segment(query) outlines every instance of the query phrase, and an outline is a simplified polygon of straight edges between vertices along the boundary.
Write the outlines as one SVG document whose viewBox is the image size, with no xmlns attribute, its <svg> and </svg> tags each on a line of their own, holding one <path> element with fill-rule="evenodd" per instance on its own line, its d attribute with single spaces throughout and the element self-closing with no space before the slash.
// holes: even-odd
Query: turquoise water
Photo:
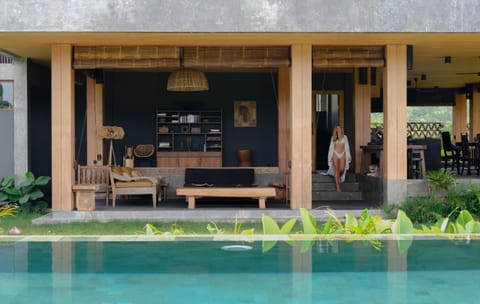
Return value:
<svg viewBox="0 0 480 304">
<path fill-rule="evenodd" d="M 268 252 L 262 254 L 262 242 L 243 243 L 212 241 L 110 242 L 14 242 L 0 243 L 0 303 L 478 303 L 480 299 L 480 241 L 458 242 L 443 240 L 415 240 L 406 254 L 400 254 L 394 241 L 383 241 L 383 248 L 379 251 L 360 241 L 354 242 L 336 241 L 328 244 L 324 241 L 317 241 L 311 249 L 302 254 L 299 246 L 291 247 L 281 241 Z M 223 251 L 222 246 L 237 244 L 252 246 L 252 250 L 240 251 Z"/>
</svg>

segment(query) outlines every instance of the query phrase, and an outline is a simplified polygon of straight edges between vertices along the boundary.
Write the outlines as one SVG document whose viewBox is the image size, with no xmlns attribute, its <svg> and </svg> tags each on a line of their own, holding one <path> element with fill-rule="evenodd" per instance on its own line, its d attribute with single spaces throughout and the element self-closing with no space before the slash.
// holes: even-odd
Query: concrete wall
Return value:
<svg viewBox="0 0 480 304">
<path fill-rule="evenodd" d="M 0 177 L 8 176 L 14 173 L 19 177 L 23 177 L 28 167 L 28 154 L 27 150 L 28 144 L 28 133 L 27 88 L 27 68 L 26 61 L 18 57 L 13 64 L 0 64 L 0 80 L 14 80 L 14 111 L 0 112 Z"/>
<path fill-rule="evenodd" d="M 14 157 L 13 153 L 14 151 L 13 126 L 14 122 L 13 117 L 14 119 L 13 111 L 0 111 L 0 143 L 1 141 L 0 150 L 0 178 L 13 174 L 14 170 Z"/>
<path fill-rule="evenodd" d="M 22 1 L 0 0 L 0 28 L 4 31 L 17 31 L 52 32 L 56 31 L 107 32 L 335 32 L 477 32 L 480 27 L 480 19 L 477 14 L 480 10 L 480 2 L 476 0 L 359 0 L 242 0 L 236 1 L 214 0 L 203 1 L 193 0 L 147 0 L 143 1 L 111 0 L 38 0 Z"/>
</svg>

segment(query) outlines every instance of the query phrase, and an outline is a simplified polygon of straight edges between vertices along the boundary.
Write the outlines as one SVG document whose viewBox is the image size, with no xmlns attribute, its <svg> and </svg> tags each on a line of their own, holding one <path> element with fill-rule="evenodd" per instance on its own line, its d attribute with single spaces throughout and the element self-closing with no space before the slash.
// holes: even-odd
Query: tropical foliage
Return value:
<svg viewBox="0 0 480 304">
<path fill-rule="evenodd" d="M 51 177 L 43 176 L 36 178 L 32 172 L 29 171 L 25 173 L 25 179 L 17 187 L 14 174 L 7 177 L 0 179 L 0 201 L 6 201 L 12 203 L 17 204 L 21 211 L 25 211 L 29 212 L 33 211 L 37 211 L 47 208 L 47 203 L 41 199 L 45 196 L 40 187 L 47 185 Z"/>
<path fill-rule="evenodd" d="M 480 233 L 480 222 L 475 220 L 468 210 L 462 210 L 454 222 L 448 217 L 439 219 L 433 226 L 422 225 L 420 229 L 415 229 L 412 222 L 402 210 L 398 211 L 397 216 L 395 220 L 384 220 L 378 215 L 372 215 L 366 208 L 357 220 L 352 214 L 346 214 L 343 222 L 331 213 L 328 220 L 320 227 L 312 214 L 307 209 L 300 209 L 303 230 L 297 232 L 297 234 L 303 234 L 311 236 L 305 239 L 301 238 L 301 252 L 308 251 L 316 241 L 314 235 L 332 236 L 331 240 L 333 240 L 333 236 L 344 235 L 347 241 L 358 240 L 363 240 L 379 251 L 382 245 L 381 241 L 376 237 L 380 234 L 393 234 L 397 236 L 397 243 L 400 253 L 406 252 L 412 244 L 414 233 L 446 235 L 451 238 L 465 237 L 469 239 L 471 234 L 476 233 Z M 292 219 L 288 221 L 280 228 L 278 224 L 273 219 L 266 215 L 262 215 L 263 230 L 265 235 L 276 234 L 285 234 L 290 235 L 291 231 L 295 224 L 296 219 Z M 272 240 L 267 240 L 263 242 L 263 251 L 267 252 L 275 246 L 278 241 Z M 290 245 L 295 244 L 294 240 L 299 238 L 293 238 L 286 242 Z"/>
<path fill-rule="evenodd" d="M 388 217 L 393 218 L 398 210 L 403 210 L 414 224 L 431 224 L 436 223 L 439 219 L 447 217 L 455 220 L 462 210 L 467 210 L 475 217 L 480 217 L 480 190 L 478 186 L 470 183 L 468 186 L 458 185 L 452 172 L 442 169 L 428 172 L 426 176 L 429 183 L 430 195 L 426 197 L 409 198 L 400 205 L 388 205 L 383 208 Z"/>
</svg>

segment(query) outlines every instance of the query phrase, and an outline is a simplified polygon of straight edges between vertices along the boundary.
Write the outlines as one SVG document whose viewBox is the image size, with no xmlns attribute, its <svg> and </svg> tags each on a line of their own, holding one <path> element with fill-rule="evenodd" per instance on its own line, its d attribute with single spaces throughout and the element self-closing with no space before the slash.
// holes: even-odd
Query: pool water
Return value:
<svg viewBox="0 0 480 304">
<path fill-rule="evenodd" d="M 87 241 L 57 242 L 0 242 L 0 303 L 477 303 L 480 298 L 480 241 L 456 242 L 445 240 L 415 240 L 406 254 L 399 253 L 395 241 L 382 241 L 382 250 L 376 250 L 364 242 L 328 241 L 316 241 L 311 249 L 303 253 L 299 245 L 292 247 L 280 241 L 268 252 L 262 253 L 262 242 L 189 241 L 127 242 L 91 242 Z M 245 245 L 252 248 L 234 247 L 235 250 L 223 250 L 222 246 Z"/>
</svg>

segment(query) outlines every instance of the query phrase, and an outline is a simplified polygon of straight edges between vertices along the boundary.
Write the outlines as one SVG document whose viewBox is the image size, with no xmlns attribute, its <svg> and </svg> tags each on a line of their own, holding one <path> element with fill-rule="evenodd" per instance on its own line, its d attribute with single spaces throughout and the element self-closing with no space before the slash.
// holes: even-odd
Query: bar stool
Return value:
<svg viewBox="0 0 480 304">
<path fill-rule="evenodd" d="M 407 150 L 407 156 L 408 170 L 407 175 L 408 175 L 407 179 L 422 179 L 424 173 L 422 168 L 422 164 L 423 160 L 420 156 L 413 152 L 414 151 L 410 148 L 408 149 Z"/>
</svg>

